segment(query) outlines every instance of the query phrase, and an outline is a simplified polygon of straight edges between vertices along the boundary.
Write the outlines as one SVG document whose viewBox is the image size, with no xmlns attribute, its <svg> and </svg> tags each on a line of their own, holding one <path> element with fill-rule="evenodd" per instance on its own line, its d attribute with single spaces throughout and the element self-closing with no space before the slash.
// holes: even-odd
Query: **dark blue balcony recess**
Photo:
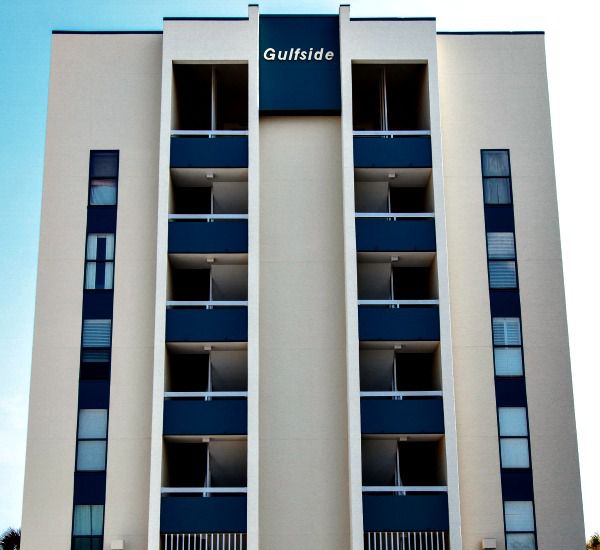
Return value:
<svg viewBox="0 0 600 550">
<path fill-rule="evenodd" d="M 385 137 L 354 137 L 354 168 L 430 168 L 432 163 L 431 140 L 429 136 L 402 136 L 393 138 Z"/>
<path fill-rule="evenodd" d="M 247 307 L 218 307 L 212 309 L 190 308 L 179 308 L 167 309 L 166 316 L 166 342 L 247 342 Z"/>
<path fill-rule="evenodd" d="M 439 312 L 437 307 L 405 307 L 395 308 L 385 307 L 359 306 L 359 340 L 364 341 L 439 341 Z"/>
<path fill-rule="evenodd" d="M 164 402 L 164 416 L 163 431 L 164 435 L 240 435 L 247 434 L 247 401 L 243 399 L 214 399 L 210 401 L 187 399 L 169 399 Z"/>
<path fill-rule="evenodd" d="M 243 168 L 248 166 L 248 136 L 225 136 L 212 138 L 206 137 L 171 137 L 171 148 L 170 167 L 175 168 Z"/>
<path fill-rule="evenodd" d="M 439 434 L 444 433 L 444 422 L 442 398 L 406 399 L 401 400 L 385 399 L 375 399 L 361 398 L 361 426 L 363 434 Z"/>
<path fill-rule="evenodd" d="M 405 252 L 409 251 L 428 252 L 436 250 L 435 223 L 433 218 L 415 219 L 405 219 L 389 220 L 385 218 L 356 218 L 356 228 L 357 252 Z"/>
<path fill-rule="evenodd" d="M 398 496 L 394 495 L 363 495 L 363 519 L 364 531 L 446 531 L 449 527 L 447 494 L 442 494 Z"/>
<path fill-rule="evenodd" d="M 161 533 L 213 533 L 246 532 L 246 516 L 247 500 L 246 496 L 213 496 L 209 497 L 195 496 L 179 496 L 175 497 L 161 497 L 161 514 L 160 529 Z"/>
<path fill-rule="evenodd" d="M 169 221 L 168 253 L 248 253 L 248 220 L 224 220 L 211 222 L 193 221 Z"/>
</svg>

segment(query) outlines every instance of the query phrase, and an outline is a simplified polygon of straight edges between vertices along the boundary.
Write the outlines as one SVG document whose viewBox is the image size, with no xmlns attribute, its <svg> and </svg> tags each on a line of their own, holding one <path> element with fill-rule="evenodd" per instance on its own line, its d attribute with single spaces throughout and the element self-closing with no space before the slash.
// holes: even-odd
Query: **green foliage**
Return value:
<svg viewBox="0 0 600 550">
<path fill-rule="evenodd" d="M 586 545 L 586 549 L 589 550 L 600 550 L 600 533 L 596 532 L 590 538 Z"/>
<path fill-rule="evenodd" d="M 19 550 L 20 548 L 21 530 L 19 529 L 8 528 L 0 537 L 0 548 L 3 550 Z"/>
</svg>

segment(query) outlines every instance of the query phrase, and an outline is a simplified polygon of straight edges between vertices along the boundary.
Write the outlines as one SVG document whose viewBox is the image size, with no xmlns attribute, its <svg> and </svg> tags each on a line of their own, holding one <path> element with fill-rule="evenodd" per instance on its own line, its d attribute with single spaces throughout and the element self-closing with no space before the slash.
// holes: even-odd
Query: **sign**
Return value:
<svg viewBox="0 0 600 550">
<path fill-rule="evenodd" d="M 297 16 L 261 15 L 260 20 L 259 53 L 259 109 L 261 115 L 324 115 L 341 114 L 341 95 L 339 49 L 339 16 Z"/>
</svg>

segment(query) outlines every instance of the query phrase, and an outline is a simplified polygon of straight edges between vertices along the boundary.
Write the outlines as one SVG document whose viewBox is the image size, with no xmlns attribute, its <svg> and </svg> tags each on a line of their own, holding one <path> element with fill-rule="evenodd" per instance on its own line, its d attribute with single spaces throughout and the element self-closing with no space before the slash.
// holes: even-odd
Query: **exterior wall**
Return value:
<svg viewBox="0 0 600 550">
<path fill-rule="evenodd" d="M 248 173 L 249 203 L 248 328 L 248 546 L 254 550 L 258 548 L 258 351 L 258 105 L 258 8 L 251 5 L 248 20 L 185 20 L 165 21 L 163 38 L 159 170 L 156 282 L 155 308 L 154 365 L 149 521 L 148 526 L 148 548 L 157 549 L 159 544 L 160 496 L 162 461 L 162 428 L 165 350 L 165 314 L 167 287 L 167 251 L 169 188 L 170 134 L 172 122 L 172 62 L 200 61 L 207 63 L 248 62 L 249 121 L 249 168 Z"/>
<path fill-rule="evenodd" d="M 260 421 L 260 473 L 259 514 L 261 550 L 320 548 L 347 550 L 350 546 L 348 475 L 345 322 L 343 290 L 344 271 L 341 188 L 341 135 L 339 117 L 265 117 L 260 120 L 261 141 L 260 274 L 260 343 L 261 369 L 259 399 Z"/>
<path fill-rule="evenodd" d="M 107 477 L 107 515 L 105 520 L 107 540 L 114 534 L 132 541 L 132 548 L 142 548 L 147 527 L 146 516 L 148 485 L 149 408 L 150 382 L 148 350 L 152 348 L 153 336 L 151 317 L 154 283 L 153 276 L 157 136 L 160 35 L 53 35 L 37 297 L 23 519 L 23 549 L 46 548 L 60 550 L 70 547 L 77 410 L 89 156 L 90 149 L 120 149 L 119 222 L 116 245 L 114 332 Z M 124 501 L 126 492 L 127 508 L 110 504 Z M 138 239 L 143 231 L 148 239 Z"/>
<path fill-rule="evenodd" d="M 442 117 L 454 347 L 464 549 L 478 549 L 482 537 L 503 538 L 502 512 L 492 349 L 486 269 L 486 256 L 480 150 L 486 148 L 509 148 L 511 157 L 524 350 L 538 541 L 538 547 L 562 549 L 583 547 L 584 532 L 565 309 L 543 37 L 536 35 L 514 36 L 438 36 L 439 72 Z"/>
<path fill-rule="evenodd" d="M 354 222 L 354 195 L 352 137 L 352 94 L 351 65 L 352 61 L 381 63 L 403 61 L 428 63 L 428 69 L 432 155 L 433 164 L 432 177 L 436 223 L 437 263 L 440 309 L 440 346 L 442 363 L 442 387 L 444 394 L 445 433 L 450 531 L 451 545 L 456 548 L 461 548 L 461 533 L 456 432 L 454 405 L 454 386 L 451 330 L 446 243 L 446 228 L 442 166 L 441 136 L 437 73 L 437 57 L 435 21 L 371 21 L 349 20 L 348 8 L 342 8 L 340 20 L 341 64 L 342 83 L 344 164 L 344 214 L 345 218 L 347 303 L 350 316 L 357 316 L 356 271 L 356 252 Z M 350 407 L 357 407 L 352 395 L 359 394 L 359 384 L 355 374 L 359 369 L 357 352 L 348 350 L 349 380 L 354 380 L 354 386 L 348 388 Z M 358 350 L 357 326 L 355 321 L 349 321 L 348 346 Z M 350 464 L 354 468 L 360 467 L 359 456 Z M 349 440 L 356 436 L 351 431 Z M 350 309 L 350 303 L 354 303 L 354 308 Z M 356 457 L 351 448 L 351 456 Z M 350 408 L 351 419 L 354 413 Z"/>
</svg>

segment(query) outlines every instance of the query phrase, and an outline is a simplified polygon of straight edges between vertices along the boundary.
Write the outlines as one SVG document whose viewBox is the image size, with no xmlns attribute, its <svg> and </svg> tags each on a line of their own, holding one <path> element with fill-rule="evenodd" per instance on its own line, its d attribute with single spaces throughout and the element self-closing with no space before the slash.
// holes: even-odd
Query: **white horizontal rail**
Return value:
<svg viewBox="0 0 600 550">
<path fill-rule="evenodd" d="M 180 136 L 182 137 L 187 136 L 247 136 L 249 132 L 246 130 L 171 130 L 171 136 L 175 137 Z"/>
<path fill-rule="evenodd" d="M 210 391 L 208 392 L 165 392 L 164 395 L 165 398 L 210 398 L 233 397 L 248 397 L 248 391 Z"/>
<path fill-rule="evenodd" d="M 247 487 L 161 487 L 161 494 L 232 494 L 247 493 Z"/>
<path fill-rule="evenodd" d="M 396 219 L 427 218 L 434 218 L 435 214 L 431 212 L 417 213 L 381 213 L 377 212 L 373 213 L 367 212 L 355 212 L 355 218 L 378 218 L 391 219 L 395 221 Z"/>
<path fill-rule="evenodd" d="M 162 535 L 164 543 L 161 550 L 244 550 L 247 548 L 246 533 L 167 533 Z"/>
<path fill-rule="evenodd" d="M 248 301 L 171 301 L 167 301 L 167 308 L 186 307 L 231 307 L 248 306 Z"/>
<path fill-rule="evenodd" d="M 170 220 L 168 221 L 186 220 L 248 220 L 248 214 L 169 214 L 168 219 Z"/>
<path fill-rule="evenodd" d="M 373 130 L 369 130 L 361 131 L 356 130 L 352 132 L 354 136 L 373 136 L 377 137 L 382 136 L 431 136 L 431 130 L 409 130 L 399 131 L 381 130 L 377 131 Z"/>
<path fill-rule="evenodd" d="M 447 486 L 363 486 L 362 489 L 363 492 L 382 492 L 386 493 L 393 492 L 421 492 L 440 493 L 444 493 L 448 491 Z"/>
<path fill-rule="evenodd" d="M 442 391 L 361 391 L 360 394 L 361 397 L 442 397 Z"/>
<path fill-rule="evenodd" d="M 446 539 L 447 533 L 443 531 L 408 531 L 396 532 L 391 531 L 387 532 L 364 532 L 364 550 L 447 550 Z"/>
<path fill-rule="evenodd" d="M 358 305 L 373 306 L 395 306 L 399 307 L 402 306 L 425 305 L 439 305 L 439 299 L 430 299 L 428 300 L 358 300 Z"/>
</svg>

